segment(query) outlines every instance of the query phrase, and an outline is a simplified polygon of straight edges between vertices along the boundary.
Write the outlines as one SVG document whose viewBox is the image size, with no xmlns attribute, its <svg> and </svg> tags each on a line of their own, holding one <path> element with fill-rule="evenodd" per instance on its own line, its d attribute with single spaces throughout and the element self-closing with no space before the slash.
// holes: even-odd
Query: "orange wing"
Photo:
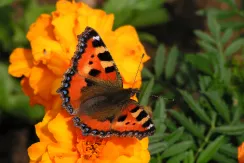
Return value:
<svg viewBox="0 0 244 163">
<path fill-rule="evenodd" d="M 77 107 L 78 109 L 80 104 L 79 100 L 82 95 L 82 88 L 92 86 L 93 83 L 89 80 L 89 78 L 98 80 L 97 82 L 101 81 L 105 81 L 110 82 L 113 86 L 121 88 L 123 87 L 122 80 L 119 72 L 113 60 L 104 43 L 96 31 L 90 27 L 86 27 L 85 31 L 80 35 L 78 37 L 78 43 L 76 52 L 72 59 L 72 64 L 70 68 L 65 72 L 61 87 L 59 88 L 57 92 L 60 93 L 63 100 L 63 106 L 71 115 Z"/>
<path fill-rule="evenodd" d="M 123 137 L 127 136 L 131 137 L 135 137 L 139 139 L 141 139 L 147 136 L 153 135 L 155 131 L 155 127 L 152 121 L 150 116 L 143 107 L 139 105 L 136 101 L 132 100 L 130 100 L 126 106 L 125 108 L 121 109 L 122 110 L 121 114 L 112 121 L 107 120 L 103 122 L 92 119 L 88 116 L 84 115 L 82 115 L 82 123 L 78 117 L 76 117 L 73 119 L 76 126 L 81 128 L 83 136 L 84 135 L 90 135 L 102 137 L 118 136 Z"/>
</svg>

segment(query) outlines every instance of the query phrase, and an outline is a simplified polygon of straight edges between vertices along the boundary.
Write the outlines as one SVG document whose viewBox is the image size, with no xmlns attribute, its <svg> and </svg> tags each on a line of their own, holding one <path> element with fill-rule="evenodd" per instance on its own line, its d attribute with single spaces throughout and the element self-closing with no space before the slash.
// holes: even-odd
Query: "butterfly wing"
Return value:
<svg viewBox="0 0 244 163">
<path fill-rule="evenodd" d="M 78 42 L 77 49 L 72 59 L 71 67 L 65 72 L 61 87 L 59 88 L 57 92 L 60 93 L 63 100 L 63 106 L 71 115 L 75 109 L 79 108 L 80 102 L 82 95 L 82 90 L 92 86 L 100 83 L 112 86 L 116 88 L 122 88 L 123 86 L 121 77 L 119 72 L 113 60 L 104 43 L 96 31 L 90 27 L 86 27 L 85 31 L 80 35 L 78 37 Z"/>
<path fill-rule="evenodd" d="M 75 125 L 81 128 L 83 135 L 91 135 L 103 137 L 108 137 L 113 135 L 120 136 L 134 136 L 140 139 L 153 133 L 155 129 L 150 117 L 141 105 L 140 107 L 137 102 L 132 100 L 125 102 L 123 106 L 115 105 L 111 105 L 108 100 L 108 106 L 102 106 L 104 107 L 90 110 L 82 110 L 81 104 L 86 101 L 86 105 L 92 105 L 98 101 L 106 100 L 106 98 L 100 94 L 112 90 L 123 88 L 122 80 L 119 72 L 114 62 L 103 41 L 94 29 L 87 27 L 83 33 L 78 36 L 78 43 L 76 52 L 72 59 L 72 64 L 71 66 L 64 75 L 64 79 L 60 88 L 58 91 L 61 95 L 63 100 L 63 106 L 70 114 L 75 115 L 74 120 Z"/>
<path fill-rule="evenodd" d="M 141 139 L 147 136 L 153 135 L 155 131 L 155 127 L 152 121 L 150 116 L 143 106 L 140 106 L 137 102 L 133 100 L 129 100 L 123 107 L 124 108 L 120 108 L 121 112 L 115 117 L 111 118 L 114 120 L 110 121 L 109 120 L 103 121 L 97 121 L 94 119 L 92 119 L 88 116 L 82 116 L 82 120 L 81 122 L 79 118 L 74 118 L 74 121 L 75 125 L 81 128 L 83 135 L 90 135 L 104 137 L 116 136 L 123 137 L 135 137 L 139 139 Z M 111 106 L 114 107 L 119 107 L 117 106 Z"/>
<path fill-rule="evenodd" d="M 112 131 L 116 134 L 120 136 L 133 136 L 139 138 L 137 139 L 141 139 L 147 136 L 153 135 L 155 131 L 155 127 L 148 112 L 147 112 L 143 106 L 141 106 L 135 101 L 131 99 L 131 100 L 128 101 L 122 110 L 122 111 L 113 123 L 112 126 Z"/>
</svg>

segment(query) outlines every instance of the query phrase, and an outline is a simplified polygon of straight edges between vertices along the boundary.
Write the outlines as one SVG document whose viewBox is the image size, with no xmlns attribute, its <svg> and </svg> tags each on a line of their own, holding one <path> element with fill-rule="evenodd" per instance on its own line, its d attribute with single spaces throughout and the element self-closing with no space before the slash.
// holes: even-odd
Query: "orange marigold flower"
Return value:
<svg viewBox="0 0 244 163">
<path fill-rule="evenodd" d="M 244 143 L 242 143 L 238 148 L 238 159 L 239 163 L 244 163 Z"/>
<path fill-rule="evenodd" d="M 131 26 L 124 26 L 112 31 L 114 16 L 111 14 L 106 14 L 104 11 L 90 8 L 85 3 L 78 3 L 61 0 L 56 3 L 56 10 L 51 15 L 43 14 L 32 24 L 26 37 L 30 41 L 31 49 L 18 48 L 13 51 L 10 57 L 9 73 L 15 77 L 19 77 L 23 76 L 21 83 L 23 90 L 31 99 L 31 104 L 42 104 L 45 108 L 45 115 L 42 121 L 35 126 L 37 135 L 41 141 L 34 144 L 28 149 L 30 162 L 123 162 L 148 162 L 150 158 L 148 150 L 148 137 L 141 140 L 134 138 L 122 138 L 114 137 L 101 139 L 90 136 L 82 136 L 80 129 L 74 126 L 70 116 L 61 106 L 62 101 L 56 90 L 60 87 L 64 72 L 66 71 L 70 64 L 71 58 L 74 54 L 77 42 L 77 35 L 83 32 L 87 25 L 95 29 L 103 39 L 114 59 L 123 78 L 124 87 L 130 87 L 133 83 L 134 79 L 142 54 L 146 54 L 142 61 L 144 62 L 149 59 L 142 45 L 139 40 L 135 29 Z M 140 73 L 136 79 L 135 87 L 140 87 L 141 81 Z"/>
</svg>

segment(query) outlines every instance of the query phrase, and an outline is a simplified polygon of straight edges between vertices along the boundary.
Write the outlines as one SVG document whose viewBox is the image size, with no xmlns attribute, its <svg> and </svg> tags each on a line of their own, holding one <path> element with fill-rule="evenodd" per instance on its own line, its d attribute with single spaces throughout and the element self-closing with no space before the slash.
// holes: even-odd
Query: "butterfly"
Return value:
<svg viewBox="0 0 244 163">
<path fill-rule="evenodd" d="M 114 136 L 121 137 L 134 137 L 141 139 L 147 136 L 153 135 L 155 131 L 155 127 L 153 123 L 150 115 L 143 106 L 140 106 L 139 103 L 131 98 L 138 92 L 138 89 L 131 88 L 125 89 L 123 87 L 123 82 L 118 69 L 111 55 L 100 36 L 98 34 L 92 27 L 86 27 L 84 32 L 80 35 L 77 36 L 78 40 L 77 48 L 71 61 L 71 65 L 65 73 L 61 86 L 57 91 L 61 96 L 63 102 L 62 105 L 73 117 L 74 124 L 81 129 L 83 135 L 85 136 L 89 135 L 101 137 L 102 138 Z"/>
</svg>

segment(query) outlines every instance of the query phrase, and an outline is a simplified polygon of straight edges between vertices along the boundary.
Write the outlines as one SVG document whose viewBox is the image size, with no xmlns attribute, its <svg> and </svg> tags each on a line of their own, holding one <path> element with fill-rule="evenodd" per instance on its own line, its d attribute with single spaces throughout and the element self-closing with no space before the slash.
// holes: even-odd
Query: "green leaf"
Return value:
<svg viewBox="0 0 244 163">
<path fill-rule="evenodd" d="M 50 5 L 49 4 L 41 5 L 38 4 L 37 0 L 31 0 L 30 2 L 29 0 L 28 7 L 24 10 L 25 14 L 24 12 L 24 18 L 25 28 L 28 29 L 31 24 L 36 20 L 39 15 L 46 13 L 48 13 L 48 14 L 55 10 L 55 6 L 54 4 Z"/>
<path fill-rule="evenodd" d="M 239 30 L 244 28 L 244 24 L 243 21 L 223 21 L 221 22 L 220 23 L 221 27 L 224 29 L 228 28 L 232 28 L 234 30 Z"/>
<path fill-rule="evenodd" d="M 162 120 L 157 118 L 158 119 L 154 119 L 155 128 L 157 128 L 157 129 L 155 134 L 159 134 L 162 133 L 160 134 L 164 133 L 165 129 L 166 131 L 166 126 L 163 122 Z"/>
<path fill-rule="evenodd" d="M 161 94 L 165 89 L 165 87 L 160 83 L 155 83 L 152 90 L 152 94 Z"/>
<path fill-rule="evenodd" d="M 226 10 L 218 9 L 216 10 L 217 14 L 216 12 L 216 17 L 219 19 L 225 19 L 230 18 L 236 15 L 236 11 L 232 10 Z"/>
<path fill-rule="evenodd" d="M 226 122 L 230 122 L 230 117 L 229 110 L 227 105 L 221 98 L 217 92 L 213 91 L 209 92 L 205 92 L 205 94 L 209 99 L 214 106 L 215 108 L 221 116 Z"/>
<path fill-rule="evenodd" d="M 177 127 L 175 121 L 174 121 L 171 119 L 167 118 L 165 121 L 165 123 L 167 127 L 170 131 L 174 131 L 177 130 L 178 126 Z"/>
<path fill-rule="evenodd" d="M 5 108 L 9 108 L 9 98 L 12 90 L 16 89 L 17 83 L 16 84 L 10 76 L 9 77 L 7 65 L 4 64 L 0 62 L 0 72 L 1 76 L 0 85 L 0 107 Z M 18 93 L 20 88 L 18 88 L 17 87 Z M 5 80 L 2 80 L 3 79 Z"/>
<path fill-rule="evenodd" d="M 206 113 L 203 108 L 202 109 L 198 103 L 194 101 L 193 97 L 185 91 L 181 90 L 179 90 L 179 91 L 188 105 L 189 105 L 192 111 L 204 122 L 210 125 L 211 125 L 211 121 L 207 114 Z"/>
<path fill-rule="evenodd" d="M 26 31 L 24 29 L 23 30 L 21 26 L 13 26 L 13 30 L 14 34 L 12 37 L 13 41 L 16 45 L 23 45 L 27 43 L 26 36 Z"/>
<path fill-rule="evenodd" d="M 168 20 L 167 11 L 163 8 L 152 8 L 154 9 L 149 9 L 145 10 L 142 12 L 140 12 L 134 17 L 128 21 L 128 23 L 136 27 L 145 27 L 160 24 L 167 21 Z M 151 14 L 148 14 L 149 13 Z"/>
<path fill-rule="evenodd" d="M 196 36 L 197 35 L 201 40 L 202 38 L 202 41 L 205 41 L 211 43 L 215 43 L 215 40 L 211 37 L 213 36 L 208 35 L 208 34 L 203 32 L 199 30 L 195 30 L 194 32 Z"/>
<path fill-rule="evenodd" d="M 217 48 L 205 41 L 198 41 L 199 46 L 205 50 L 205 51 L 210 53 L 214 53 L 214 54 L 218 52 L 217 49 Z"/>
<path fill-rule="evenodd" d="M 145 105 L 144 106 L 148 104 L 149 98 L 151 94 L 154 83 L 154 78 L 150 78 L 152 79 L 146 84 L 145 88 L 141 91 L 140 98 L 139 97 L 140 101 L 139 99 L 141 105 Z"/>
<path fill-rule="evenodd" d="M 165 141 L 170 145 L 174 144 L 176 142 L 180 139 L 184 131 L 184 129 L 185 128 L 181 127 L 179 128 L 169 135 L 164 137 L 164 141 Z"/>
<path fill-rule="evenodd" d="M 139 32 L 139 34 L 138 34 L 141 41 L 146 42 L 147 42 L 153 45 L 157 45 L 158 42 L 156 36 L 153 35 L 149 33 L 145 32 Z"/>
<path fill-rule="evenodd" d="M 219 40 L 220 38 L 220 25 L 218 24 L 216 19 L 213 15 L 209 14 L 208 13 L 207 20 L 208 27 L 211 33 L 214 37 L 214 39 Z"/>
<path fill-rule="evenodd" d="M 188 152 L 183 152 L 183 153 L 176 155 L 172 157 L 168 160 L 167 159 L 167 163 L 179 163 L 185 159 L 188 155 Z"/>
<path fill-rule="evenodd" d="M 224 140 L 224 136 L 220 136 L 217 138 L 206 147 L 207 148 L 203 150 L 199 156 L 197 160 L 197 163 L 206 163 L 212 159 L 212 158 L 216 153 L 219 149 L 222 144 L 223 144 Z"/>
<path fill-rule="evenodd" d="M 244 46 L 244 39 L 242 38 L 240 38 L 238 39 L 233 42 L 226 48 L 225 52 L 224 52 L 226 56 L 229 56 L 233 54 L 239 50 L 240 48 Z"/>
<path fill-rule="evenodd" d="M 165 48 L 163 44 L 160 44 L 157 50 L 156 55 L 154 61 L 154 67 L 155 73 L 157 78 L 159 78 L 163 72 L 164 67 L 165 53 Z"/>
<path fill-rule="evenodd" d="M 0 7 L 2 7 L 12 4 L 14 0 L 1 0 L 0 3 Z"/>
<path fill-rule="evenodd" d="M 142 1 L 138 0 L 122 0 L 118 6 L 117 0 L 107 0 L 103 6 L 104 10 L 108 13 L 112 13 L 114 14 L 116 18 L 115 20 L 114 27 L 118 27 L 125 24 L 131 24 L 131 25 L 139 27 L 162 23 L 168 20 L 168 16 L 167 12 L 164 8 L 160 7 L 164 4 L 164 0 L 150 0 L 152 1 L 146 0 Z"/>
<path fill-rule="evenodd" d="M 194 163 L 194 155 L 192 150 L 191 149 L 188 153 L 187 157 L 185 158 L 183 163 Z"/>
<path fill-rule="evenodd" d="M 209 85 L 211 81 L 212 80 L 210 76 L 199 76 L 199 82 L 200 90 L 203 92 L 207 91 L 207 90 L 209 87 Z"/>
<path fill-rule="evenodd" d="M 170 79 L 172 77 L 176 67 L 177 59 L 179 55 L 179 52 L 177 48 L 176 47 L 172 47 L 174 48 L 171 48 L 170 52 L 169 52 L 166 64 L 165 71 L 165 75 L 166 79 Z"/>
<path fill-rule="evenodd" d="M 228 42 L 233 34 L 233 30 L 231 28 L 227 28 L 229 29 L 226 29 L 223 35 L 222 34 L 221 42 L 224 44 Z"/>
<path fill-rule="evenodd" d="M 240 122 L 240 121 L 242 114 L 242 109 L 244 109 L 240 106 L 237 106 L 233 107 L 233 112 L 234 110 L 233 117 L 231 124 L 233 125 Z"/>
<path fill-rule="evenodd" d="M 148 68 L 144 67 L 142 70 L 142 77 L 145 78 L 151 78 L 155 76 L 150 72 L 150 70 Z"/>
<path fill-rule="evenodd" d="M 236 147 L 231 145 L 232 144 L 225 144 L 221 146 L 219 150 L 219 153 L 223 153 L 225 155 L 233 158 L 236 159 L 236 157 L 238 153 L 238 152 Z"/>
<path fill-rule="evenodd" d="M 171 110 L 169 111 L 173 117 L 174 118 L 178 121 L 179 121 L 179 123 L 183 125 L 185 128 L 186 129 L 190 132 L 195 136 L 202 139 L 204 138 L 203 133 L 199 132 L 199 131 L 198 127 L 189 120 L 187 118 L 184 114 L 180 114 L 180 113 L 174 110 Z"/>
<path fill-rule="evenodd" d="M 230 125 L 217 127 L 213 130 L 216 132 L 228 135 L 240 135 L 244 134 L 244 125 L 242 122 L 242 124 L 234 125 Z"/>
<path fill-rule="evenodd" d="M 177 143 L 171 146 L 167 149 L 165 150 L 161 156 L 163 158 L 171 157 L 172 156 L 176 155 L 185 151 L 193 146 L 193 142 L 191 141 L 182 141 L 184 142 Z"/>
<path fill-rule="evenodd" d="M 154 135 L 149 137 L 149 141 L 151 145 L 152 144 L 156 143 L 163 140 L 161 139 L 164 139 L 165 135 L 164 133 L 163 133 L 158 133 L 154 134 Z"/>
<path fill-rule="evenodd" d="M 216 155 L 213 156 L 213 160 L 214 160 L 220 163 L 237 163 L 237 162 L 236 158 L 235 160 L 226 156 L 226 155 L 221 154 L 218 152 L 214 154 Z"/>
<path fill-rule="evenodd" d="M 31 121 L 31 123 L 35 122 L 35 121 L 40 119 L 44 115 L 44 111 L 42 107 L 38 106 L 36 106 L 33 108 L 30 107 L 29 102 L 29 98 L 23 94 L 19 85 L 19 83 L 15 82 L 13 78 L 12 79 L 8 73 L 8 69 L 6 65 L 0 63 L 0 73 L 4 80 L 0 80 L 0 108 L 2 108 L 6 113 L 23 118 L 24 118 L 28 121 Z"/>
<path fill-rule="evenodd" d="M 185 57 L 186 61 L 189 62 L 195 67 L 199 70 L 202 71 L 207 74 L 212 75 L 213 73 L 212 65 L 210 60 L 208 59 L 206 55 L 192 54 L 187 54 Z"/>
<path fill-rule="evenodd" d="M 151 155 L 159 153 L 165 150 L 168 146 L 169 145 L 165 142 L 160 142 L 158 143 L 150 144 L 148 148 L 148 150 L 149 150 Z"/>
<path fill-rule="evenodd" d="M 153 113 L 154 115 L 155 120 L 157 118 L 162 120 L 163 123 L 166 117 L 165 108 L 165 103 L 163 98 L 162 97 L 158 97 L 160 98 L 156 101 L 155 109 Z"/>
</svg>

